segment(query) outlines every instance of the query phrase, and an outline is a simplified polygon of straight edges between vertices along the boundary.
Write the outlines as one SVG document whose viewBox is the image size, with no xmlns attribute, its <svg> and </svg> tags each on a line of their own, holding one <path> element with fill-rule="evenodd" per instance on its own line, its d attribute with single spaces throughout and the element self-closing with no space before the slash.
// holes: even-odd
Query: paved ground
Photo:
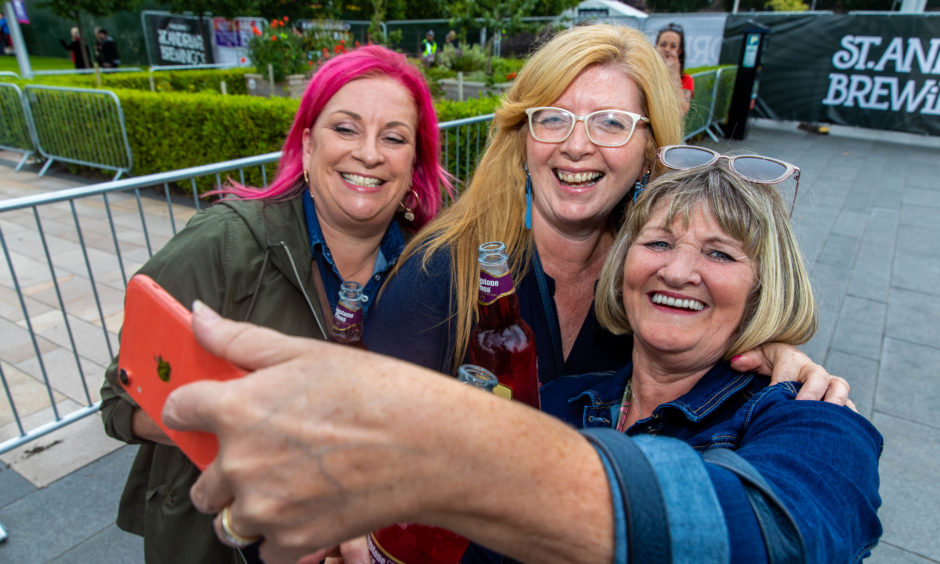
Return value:
<svg viewBox="0 0 940 564">
<path fill-rule="evenodd" d="M 940 459 L 940 416 L 935 408 L 940 401 L 940 304 L 940 174 L 940 139 L 835 127 L 828 137 L 797 130 L 795 125 L 757 120 L 745 142 L 720 142 L 721 149 L 748 149 L 796 163 L 804 170 L 794 217 L 822 310 L 819 334 L 803 348 L 832 372 L 845 376 L 852 385 L 852 398 L 884 435 L 886 447 L 881 462 L 884 536 L 869 562 L 879 564 L 940 562 L 940 487 L 936 468 Z M 0 457 L 0 520 L 10 536 L 0 547 L 0 562 L 115 563 L 142 562 L 140 539 L 117 530 L 113 523 L 116 504 L 135 449 L 104 438 L 98 417 L 93 416 Z M 13 174 L 14 155 L 0 152 L 0 198 L 32 190 L 49 190 L 82 184 L 84 180 L 61 175 L 39 180 L 35 169 Z M 0 355 L 5 374 L 15 363 Z"/>
</svg>

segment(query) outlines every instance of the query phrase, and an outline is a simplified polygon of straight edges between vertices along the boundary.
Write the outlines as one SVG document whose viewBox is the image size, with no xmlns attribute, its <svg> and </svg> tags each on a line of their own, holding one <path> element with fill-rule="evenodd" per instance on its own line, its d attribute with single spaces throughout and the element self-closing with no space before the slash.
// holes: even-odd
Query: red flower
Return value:
<svg viewBox="0 0 940 564">
<path fill-rule="evenodd" d="M 252 31 L 254 34 L 259 36 L 263 34 L 262 33 L 253 23 L 252 27 Z"/>
<path fill-rule="evenodd" d="M 337 44 L 337 45 L 334 46 L 334 51 L 337 55 L 338 54 L 341 52 L 341 46 Z"/>
<path fill-rule="evenodd" d="M 517 73 L 513 72 L 512 73 L 508 73 L 506 76 L 506 80 L 512 80 L 516 78 L 517 77 Z"/>
<path fill-rule="evenodd" d="M 329 55 L 328 49 L 325 46 L 322 50 L 323 55 L 328 57 Z"/>
<path fill-rule="evenodd" d="M 244 57 L 243 56 L 240 60 L 240 61 L 243 65 L 246 61 L 246 58 Z"/>
<path fill-rule="evenodd" d="M 313 65 L 313 61 L 308 59 L 307 62 L 308 66 L 312 66 Z"/>
<path fill-rule="evenodd" d="M 358 48 L 361 46 L 359 41 L 357 39 L 354 43 L 355 47 Z"/>
<path fill-rule="evenodd" d="M 271 40 L 273 41 L 277 41 L 277 36 L 271 36 Z"/>
<path fill-rule="evenodd" d="M 277 27 L 279 23 L 278 20 L 272 20 L 271 24 L 270 22 L 270 27 L 275 28 Z"/>
</svg>

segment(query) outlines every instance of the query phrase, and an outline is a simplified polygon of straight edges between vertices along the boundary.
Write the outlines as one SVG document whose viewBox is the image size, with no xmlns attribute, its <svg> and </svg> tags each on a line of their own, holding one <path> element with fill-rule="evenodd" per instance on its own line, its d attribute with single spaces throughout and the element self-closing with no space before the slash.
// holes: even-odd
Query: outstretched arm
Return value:
<svg viewBox="0 0 940 564">
<path fill-rule="evenodd" d="M 532 409 L 478 391 L 414 365 L 336 345 L 285 336 L 267 329 L 223 320 L 204 306 L 196 305 L 193 326 L 198 339 L 210 351 L 255 372 L 239 381 L 202 382 L 185 386 L 170 396 L 163 414 L 168 425 L 182 429 L 205 429 L 218 434 L 220 453 L 190 492 L 197 508 L 210 514 L 230 505 L 232 528 L 245 536 L 264 534 L 261 556 L 268 562 L 294 562 L 300 557 L 394 522 L 405 521 L 443 526 L 523 561 L 611 562 L 614 549 L 613 510 L 605 470 L 594 448 L 574 429 Z"/>
</svg>

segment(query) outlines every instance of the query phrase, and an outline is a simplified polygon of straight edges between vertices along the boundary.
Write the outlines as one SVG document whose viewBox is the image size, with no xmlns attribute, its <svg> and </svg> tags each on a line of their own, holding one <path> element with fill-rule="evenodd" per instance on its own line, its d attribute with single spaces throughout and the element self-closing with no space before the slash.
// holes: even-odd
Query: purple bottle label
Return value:
<svg viewBox="0 0 940 564">
<path fill-rule="evenodd" d="M 510 272 L 498 277 L 493 276 L 482 269 L 480 273 L 478 294 L 479 303 L 483 305 L 489 305 L 501 298 L 514 292 L 514 287 Z"/>
<path fill-rule="evenodd" d="M 356 325 L 361 325 L 362 321 L 362 309 L 360 308 L 353 310 L 347 308 L 344 304 L 340 303 L 338 305 L 334 315 L 333 324 L 334 328 L 339 331 L 345 331 Z"/>
</svg>

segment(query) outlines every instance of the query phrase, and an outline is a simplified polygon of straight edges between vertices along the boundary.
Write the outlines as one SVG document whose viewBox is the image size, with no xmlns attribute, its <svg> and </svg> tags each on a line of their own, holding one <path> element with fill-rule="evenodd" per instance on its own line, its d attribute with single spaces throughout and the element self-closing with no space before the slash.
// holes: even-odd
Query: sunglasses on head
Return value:
<svg viewBox="0 0 940 564">
<path fill-rule="evenodd" d="M 741 179 L 758 184 L 778 184 L 792 177 L 795 181 L 794 193 L 790 209 L 791 215 L 799 186 L 800 170 L 798 166 L 776 159 L 760 155 L 725 155 L 704 147 L 684 145 L 673 145 L 660 148 L 657 155 L 659 160 L 665 167 L 675 170 L 684 170 L 712 165 L 722 159 L 727 159 L 730 171 Z"/>
</svg>

